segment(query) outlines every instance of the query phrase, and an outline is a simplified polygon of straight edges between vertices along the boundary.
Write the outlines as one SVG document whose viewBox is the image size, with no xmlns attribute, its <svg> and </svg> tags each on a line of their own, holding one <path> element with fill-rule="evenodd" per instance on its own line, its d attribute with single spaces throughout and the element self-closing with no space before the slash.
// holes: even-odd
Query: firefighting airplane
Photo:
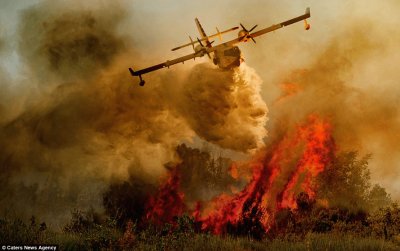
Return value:
<svg viewBox="0 0 400 251">
<path fill-rule="evenodd" d="M 128 68 L 132 76 L 138 76 L 140 80 L 140 86 L 144 86 L 145 82 L 142 78 L 142 75 L 162 68 L 169 67 L 178 63 L 184 63 L 185 61 L 206 55 L 213 60 L 213 63 L 222 69 L 231 69 L 239 66 L 243 60 L 240 49 L 235 45 L 241 42 L 245 42 L 252 40 L 255 44 L 256 42 L 254 38 L 276 30 L 295 23 L 304 20 L 304 26 L 306 30 L 310 30 L 310 26 L 307 22 L 307 18 L 310 18 L 310 8 L 307 8 L 305 14 L 258 31 L 251 33 L 258 25 L 253 26 L 250 30 L 247 29 L 240 23 L 241 29 L 238 34 L 238 38 L 232 40 L 212 47 L 213 41 L 210 42 L 210 39 L 218 36 L 221 40 L 221 35 L 240 28 L 236 27 L 220 32 L 217 27 L 217 33 L 210 36 L 207 36 L 198 19 L 195 19 L 196 25 L 201 36 L 202 37 L 194 41 L 189 35 L 190 43 L 185 44 L 172 49 L 174 51 L 191 45 L 193 47 L 194 53 L 158 64 L 141 70 L 135 71 L 131 68 Z M 213 57 L 211 57 L 211 53 L 213 53 Z M 196 47 L 195 44 L 199 44 Z"/>
</svg>

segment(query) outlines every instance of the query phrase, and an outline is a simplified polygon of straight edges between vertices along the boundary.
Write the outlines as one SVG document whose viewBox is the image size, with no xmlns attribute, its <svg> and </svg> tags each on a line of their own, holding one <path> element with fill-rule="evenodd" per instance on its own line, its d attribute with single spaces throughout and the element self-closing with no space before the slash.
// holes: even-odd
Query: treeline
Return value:
<svg viewBox="0 0 400 251">
<path fill-rule="evenodd" d="M 329 242 L 336 237 L 339 244 L 345 240 L 353 245 L 362 239 L 365 245 L 374 245 L 395 250 L 400 247 L 400 206 L 392 201 L 389 194 L 381 186 L 372 183 L 368 166 L 369 156 L 359 157 L 357 152 L 344 152 L 338 154 L 332 163 L 321 173 L 316 181 L 318 187 L 316 196 L 314 200 L 304 193 L 299 193 L 296 198 L 298 208 L 293 210 L 287 209 L 279 211 L 274 215 L 275 221 L 268 232 L 257 232 L 257 228 L 248 227 L 248 231 L 238 231 L 234 228 L 221 238 L 215 237 L 201 230 L 192 216 L 184 215 L 174 218 L 173 222 L 168 222 L 161 226 L 155 226 L 151 224 L 143 224 L 143 217 L 148 196 L 158 190 L 156 186 L 137 177 L 131 177 L 128 181 L 111 185 L 103 195 L 104 213 L 99 213 L 94 210 L 85 211 L 73 210 L 70 222 L 59 231 L 48 230 L 46 223 L 37 221 L 33 216 L 28 223 L 15 218 L 5 217 L 0 218 L 0 239 L 13 243 L 60 243 L 64 249 L 132 249 L 180 249 L 193 240 L 199 247 L 222 248 L 229 248 L 230 242 L 248 249 L 264 249 L 269 244 L 271 248 L 278 242 L 289 246 L 296 242 L 302 247 L 306 239 L 315 240 L 320 238 Z M 185 193 L 190 193 L 193 199 L 204 198 L 204 194 L 210 197 L 221 192 L 229 184 L 240 185 L 238 180 L 232 178 L 228 173 L 231 161 L 218 155 L 181 145 L 176 149 L 181 159 L 182 182 L 181 186 Z M 326 250 L 325 246 L 315 246 Z"/>
<path fill-rule="evenodd" d="M 371 156 L 369 155 L 359 158 L 358 153 L 354 151 L 340 153 L 336 156 L 331 165 L 328 165 L 324 171 L 318 176 L 318 193 L 317 197 L 321 200 L 327 201 L 329 207 L 338 207 L 343 209 L 347 209 L 351 211 L 360 211 L 372 212 L 382 207 L 389 206 L 392 202 L 390 195 L 378 184 L 372 184 L 370 176 L 370 171 L 368 167 L 368 162 Z"/>
</svg>

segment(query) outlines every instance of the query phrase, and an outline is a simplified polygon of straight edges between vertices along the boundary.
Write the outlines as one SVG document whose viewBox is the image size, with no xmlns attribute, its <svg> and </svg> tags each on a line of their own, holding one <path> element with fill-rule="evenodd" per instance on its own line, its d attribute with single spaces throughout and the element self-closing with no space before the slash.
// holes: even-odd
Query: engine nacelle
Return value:
<svg viewBox="0 0 400 251">
<path fill-rule="evenodd" d="M 195 53 L 197 53 L 201 56 L 203 56 L 205 54 L 204 47 L 200 46 L 202 45 L 196 45 L 198 46 L 194 47 Z"/>
<path fill-rule="evenodd" d="M 248 38 L 249 32 L 245 31 L 246 30 L 241 30 L 240 32 L 239 30 L 238 37 L 241 38 L 241 41 L 246 42 L 249 40 L 249 36 Z"/>
<path fill-rule="evenodd" d="M 199 52 L 203 50 L 203 47 L 200 45 L 198 45 L 194 48 L 195 52 Z"/>
</svg>

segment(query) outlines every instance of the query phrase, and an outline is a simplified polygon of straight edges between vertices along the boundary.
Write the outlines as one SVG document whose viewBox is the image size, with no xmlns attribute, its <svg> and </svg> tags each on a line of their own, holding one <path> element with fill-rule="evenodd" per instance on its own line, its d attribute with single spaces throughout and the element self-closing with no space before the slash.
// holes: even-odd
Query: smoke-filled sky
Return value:
<svg viewBox="0 0 400 251">
<path fill-rule="evenodd" d="M 319 113 L 331 119 L 339 150 L 358 150 L 363 154 L 372 153 L 371 168 L 373 180 L 387 188 L 394 198 L 400 198 L 400 122 L 398 105 L 400 100 L 400 73 L 397 68 L 400 62 L 400 37 L 398 30 L 400 4 L 397 0 L 377 1 L 256 1 L 187 1 L 157 0 L 117 1 L 112 4 L 107 1 L 21 1 L 1 0 L 0 6 L 0 158 L 4 199 L 22 198 L 35 206 L 37 213 L 46 207 L 49 200 L 68 201 L 72 206 L 101 203 L 88 194 L 104 189 L 110 180 L 132 176 L 145 176 L 156 182 L 166 162 L 177 161 L 173 149 L 182 141 L 203 140 L 224 148 L 246 153 L 269 142 L 283 125 L 297 123 L 310 113 Z M 241 24 L 250 28 L 256 24 L 263 28 L 304 13 L 306 6 L 311 8 L 311 30 L 305 31 L 301 22 L 257 38 L 257 44 L 249 43 L 240 45 L 246 64 L 234 72 L 223 72 L 210 66 L 206 58 L 161 70 L 144 76 L 147 82 L 145 87 L 139 88 L 137 79 L 130 79 L 127 67 L 137 69 L 190 53 L 190 47 L 173 53 L 170 48 L 189 42 L 187 35 L 198 36 L 193 19 L 198 17 L 207 34 L 214 33 L 216 25 L 220 31 Z M 12 200 L 11 204 L 17 208 L 21 202 Z M 225 41 L 237 35 L 233 33 L 225 36 Z M 58 208 L 65 208 L 65 204 L 57 203 Z"/>
</svg>

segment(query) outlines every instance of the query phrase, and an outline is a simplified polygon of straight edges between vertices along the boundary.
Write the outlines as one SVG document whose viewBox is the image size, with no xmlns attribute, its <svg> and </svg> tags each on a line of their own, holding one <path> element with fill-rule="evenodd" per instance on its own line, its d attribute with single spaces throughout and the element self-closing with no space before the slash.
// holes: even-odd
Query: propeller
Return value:
<svg viewBox="0 0 400 251">
<path fill-rule="evenodd" d="M 198 43 L 199 43 L 203 50 L 208 56 L 211 60 L 211 57 L 205 46 L 203 44 L 199 38 L 197 38 Z M 210 44 L 208 45 L 210 45 L 215 42 L 213 41 L 208 43 Z"/>
<path fill-rule="evenodd" d="M 251 38 L 254 43 L 256 43 L 255 39 L 254 38 L 250 36 L 250 34 L 258 25 L 253 26 L 250 30 L 247 30 L 240 22 L 240 25 L 242 28 L 246 33 L 246 37 L 247 37 Z"/>
<path fill-rule="evenodd" d="M 198 43 L 202 46 L 200 47 L 204 47 L 204 46 L 199 38 L 197 38 Z"/>
<path fill-rule="evenodd" d="M 192 39 L 190 35 L 189 38 L 190 39 L 193 50 L 195 51 L 195 48 L 193 39 Z"/>
</svg>

